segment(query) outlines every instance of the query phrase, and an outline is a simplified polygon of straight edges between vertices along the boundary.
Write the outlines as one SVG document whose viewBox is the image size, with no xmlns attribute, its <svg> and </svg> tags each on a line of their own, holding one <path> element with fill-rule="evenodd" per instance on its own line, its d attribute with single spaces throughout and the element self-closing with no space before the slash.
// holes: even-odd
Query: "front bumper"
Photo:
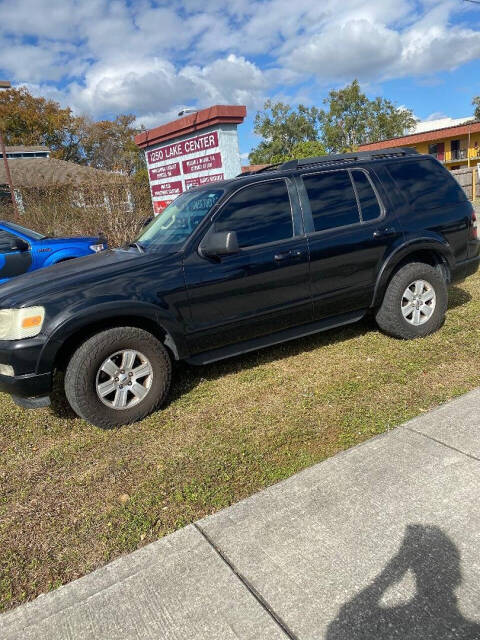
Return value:
<svg viewBox="0 0 480 640">
<path fill-rule="evenodd" d="M 52 371 L 39 370 L 40 357 L 45 343 L 45 338 L 39 337 L 13 341 L 0 341 L 0 363 L 11 366 L 15 372 L 13 376 L 4 375 L 0 374 L 0 391 L 12 395 L 14 400 L 18 398 L 28 399 L 32 402 L 36 398 L 35 406 L 45 406 L 52 389 Z"/>
<path fill-rule="evenodd" d="M 43 374 L 32 374 L 17 376 L 12 376 L 0 375 L 0 392 L 8 393 L 13 396 L 18 396 L 24 398 L 44 397 L 49 395 L 52 390 L 52 373 L 45 373 Z"/>
</svg>

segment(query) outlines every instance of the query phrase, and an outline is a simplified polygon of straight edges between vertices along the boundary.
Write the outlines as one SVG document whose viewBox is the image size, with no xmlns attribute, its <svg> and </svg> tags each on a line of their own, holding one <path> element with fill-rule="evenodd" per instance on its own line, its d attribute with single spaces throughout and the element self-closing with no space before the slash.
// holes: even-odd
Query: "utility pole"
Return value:
<svg viewBox="0 0 480 640">
<path fill-rule="evenodd" d="M 0 148 L 3 158 L 5 169 L 6 176 L 10 191 L 11 199 L 14 213 L 16 218 L 18 216 L 18 210 L 14 188 L 13 181 L 11 175 L 2 131 L 1 122 L 0 123 Z M 11 83 L 8 81 L 0 81 L 0 89 L 7 89 L 11 88 Z"/>
</svg>

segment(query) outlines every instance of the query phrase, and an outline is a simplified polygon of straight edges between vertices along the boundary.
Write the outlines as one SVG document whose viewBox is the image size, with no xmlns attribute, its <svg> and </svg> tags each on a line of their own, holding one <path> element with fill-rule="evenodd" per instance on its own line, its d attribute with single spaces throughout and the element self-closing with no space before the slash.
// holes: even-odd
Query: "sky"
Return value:
<svg viewBox="0 0 480 640">
<path fill-rule="evenodd" d="M 459 0 L 175 0 L 168 2 L 148 0 L 0 0 L 0 79 L 10 80 L 14 86 L 25 85 L 35 94 L 50 97 L 79 113 L 98 118 L 113 117 L 119 113 L 134 113 L 139 123 L 151 128 L 175 118 L 183 106 L 204 107 L 214 104 L 246 104 L 248 119 L 239 128 L 240 149 L 244 157 L 259 141 L 253 133 L 253 117 L 267 99 L 321 106 L 330 89 L 338 89 L 357 77 L 368 97 L 382 96 L 410 109 L 421 120 L 444 116 L 461 117 L 472 115 L 471 97 L 480 94 L 480 4 Z"/>
</svg>

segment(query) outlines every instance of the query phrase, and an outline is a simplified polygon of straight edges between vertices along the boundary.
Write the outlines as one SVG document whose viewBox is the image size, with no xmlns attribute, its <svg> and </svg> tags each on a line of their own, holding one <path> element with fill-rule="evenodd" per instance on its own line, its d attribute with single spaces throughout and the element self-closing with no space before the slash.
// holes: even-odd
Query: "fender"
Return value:
<svg viewBox="0 0 480 640">
<path fill-rule="evenodd" d="M 79 251 L 74 249 L 63 249 L 50 254 L 43 264 L 44 267 L 50 266 L 59 262 L 63 260 L 76 258 L 79 257 L 83 257 L 84 255 L 88 255 L 88 253 Z"/>
<path fill-rule="evenodd" d="M 146 320 L 153 323 L 166 333 L 164 342 L 172 351 L 177 360 L 188 356 L 188 350 L 183 335 L 183 330 L 175 319 L 165 309 L 146 302 L 136 301 L 129 301 L 127 308 L 124 300 L 120 301 L 112 301 L 84 306 L 80 308 L 70 307 L 53 318 L 53 322 L 45 327 L 48 338 L 43 347 L 38 360 L 36 369 L 37 373 L 51 372 L 57 355 L 67 340 L 82 330 L 99 323 L 110 320 L 116 324 L 120 318 L 131 319 Z"/>
<path fill-rule="evenodd" d="M 441 236 L 432 232 L 432 233 L 425 234 L 420 237 L 406 238 L 404 242 L 393 249 L 384 262 L 377 276 L 371 308 L 379 303 L 382 299 L 390 278 L 397 265 L 409 255 L 419 251 L 433 251 L 443 257 L 450 271 L 455 267 L 455 259 L 451 248 L 448 242 Z"/>
</svg>

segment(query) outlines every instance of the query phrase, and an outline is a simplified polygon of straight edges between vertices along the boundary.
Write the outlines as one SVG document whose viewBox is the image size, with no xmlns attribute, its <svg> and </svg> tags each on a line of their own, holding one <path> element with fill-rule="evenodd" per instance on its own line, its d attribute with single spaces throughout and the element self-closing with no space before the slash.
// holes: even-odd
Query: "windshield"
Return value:
<svg viewBox="0 0 480 640">
<path fill-rule="evenodd" d="M 175 200 L 145 228 L 136 240 L 145 251 L 170 251 L 179 249 L 193 232 L 223 194 L 223 190 L 209 190 L 203 189 L 185 193 Z"/>
<path fill-rule="evenodd" d="M 44 235 L 22 226 L 11 222 L 7 222 L 8 226 L 13 230 L 15 230 L 34 240 L 39 240 L 45 238 Z"/>
</svg>

